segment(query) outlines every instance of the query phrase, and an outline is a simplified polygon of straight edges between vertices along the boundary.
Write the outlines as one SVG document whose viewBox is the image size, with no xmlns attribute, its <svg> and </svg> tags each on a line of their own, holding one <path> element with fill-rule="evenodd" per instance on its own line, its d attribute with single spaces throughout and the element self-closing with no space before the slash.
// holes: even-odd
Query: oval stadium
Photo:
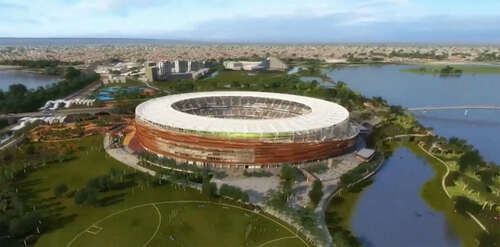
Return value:
<svg viewBox="0 0 500 247">
<path fill-rule="evenodd" d="M 278 166 L 284 164 L 297 164 L 325 159 L 342 154 L 355 145 L 359 129 L 350 122 L 349 113 L 344 107 L 332 102 L 308 97 L 275 93 L 232 91 L 206 92 L 179 94 L 156 98 L 140 104 L 136 109 L 136 137 L 145 150 L 159 155 L 194 164 L 221 167 L 238 167 L 261 168 Z"/>
</svg>

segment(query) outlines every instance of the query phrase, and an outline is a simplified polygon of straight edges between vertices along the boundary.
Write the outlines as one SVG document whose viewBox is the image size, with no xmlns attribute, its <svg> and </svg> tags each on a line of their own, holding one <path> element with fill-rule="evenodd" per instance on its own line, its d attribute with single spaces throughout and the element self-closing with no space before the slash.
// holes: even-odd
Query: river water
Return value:
<svg viewBox="0 0 500 247">
<path fill-rule="evenodd" d="M 420 197 L 420 191 L 423 184 L 433 177 L 434 171 L 424 160 L 406 149 L 402 148 L 397 150 L 393 156 L 386 161 L 383 168 L 375 177 L 374 184 L 364 190 L 354 212 L 351 223 L 353 231 L 363 242 L 365 246 L 379 246 L 383 247 L 400 246 L 437 246 L 441 247 L 460 246 L 461 242 L 453 232 L 443 215 L 430 208 Z M 336 81 L 344 81 L 351 88 L 369 97 L 382 96 L 391 104 L 397 104 L 406 107 L 471 105 L 493 105 L 500 106 L 500 75 L 478 75 L 464 74 L 459 77 L 445 77 L 407 73 L 399 71 L 409 65 L 386 65 L 384 66 L 370 66 L 346 67 L 327 71 L 328 75 Z M 454 111 L 419 112 L 415 113 L 418 119 L 424 126 L 433 128 L 436 134 L 447 137 L 456 136 L 466 140 L 477 148 L 487 161 L 493 161 L 500 164 L 500 111 L 480 110 L 452 110 Z"/>
<path fill-rule="evenodd" d="M 53 84 L 58 82 L 59 78 L 55 76 L 44 75 L 36 73 L 29 72 L 16 70 L 0 70 L 0 90 L 4 91 L 8 90 L 9 86 L 13 84 L 23 84 L 29 89 L 35 89 L 39 87 L 45 87 Z"/>
</svg>

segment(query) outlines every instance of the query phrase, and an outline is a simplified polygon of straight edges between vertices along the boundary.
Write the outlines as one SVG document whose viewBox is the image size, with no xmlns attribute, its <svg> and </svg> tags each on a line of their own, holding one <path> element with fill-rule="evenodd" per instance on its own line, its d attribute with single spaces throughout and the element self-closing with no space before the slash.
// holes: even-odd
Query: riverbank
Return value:
<svg viewBox="0 0 500 247">
<path fill-rule="evenodd" d="M 39 69 L 26 67 L 22 66 L 14 65 L 0 65 L 0 71 L 20 71 L 28 73 L 33 73 L 45 75 L 48 75 L 45 70 L 46 69 Z"/>
<path fill-rule="evenodd" d="M 412 152 L 421 157 L 425 158 L 426 162 L 434 169 L 435 173 L 433 177 L 422 186 L 420 195 L 427 204 L 435 210 L 444 214 L 447 220 L 452 226 L 454 231 L 460 238 L 463 242 L 462 246 L 476 246 L 477 244 L 476 236 L 480 234 L 482 231 L 471 218 L 457 213 L 455 209 L 455 204 L 453 200 L 447 196 L 442 183 L 443 178 L 446 174 L 446 168 L 435 159 L 427 154 L 414 143 L 405 144 Z"/>
<path fill-rule="evenodd" d="M 417 74 L 424 74 L 446 76 L 459 76 L 462 74 L 500 74 L 500 66 L 482 65 L 449 65 L 451 64 L 440 65 L 424 64 L 419 67 L 413 68 L 409 68 L 401 69 L 402 72 L 405 72 Z M 449 68 L 453 69 L 453 72 L 443 73 L 443 69 Z"/>
</svg>

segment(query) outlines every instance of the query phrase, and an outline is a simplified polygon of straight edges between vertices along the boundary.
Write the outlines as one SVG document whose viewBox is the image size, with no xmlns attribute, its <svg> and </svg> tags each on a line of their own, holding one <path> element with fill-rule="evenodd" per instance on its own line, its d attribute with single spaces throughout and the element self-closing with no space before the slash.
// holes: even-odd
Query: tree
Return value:
<svg viewBox="0 0 500 247">
<path fill-rule="evenodd" d="M 87 199 L 87 190 L 84 188 L 80 190 L 75 194 L 74 201 L 77 204 L 83 204 Z"/>
<path fill-rule="evenodd" d="M 323 196 L 323 186 L 320 180 L 318 179 L 313 182 L 313 183 L 311 191 L 309 191 L 309 197 L 315 208 L 317 206 Z"/>
<path fill-rule="evenodd" d="M 459 166 L 461 171 L 464 171 L 468 169 L 474 169 L 478 167 L 483 166 L 485 163 L 481 155 L 480 155 L 478 150 L 473 150 L 465 152 L 460 158 L 459 158 L 457 162 Z"/>
<path fill-rule="evenodd" d="M 391 105 L 390 108 L 390 113 L 397 115 L 404 115 L 404 108 L 402 106 L 396 105 Z"/>
<path fill-rule="evenodd" d="M 473 214 L 477 213 L 481 210 L 481 206 L 474 201 L 466 197 L 462 196 L 456 196 L 458 197 L 454 197 L 455 205 L 455 209 L 458 213 L 463 214 L 465 215 L 467 211 Z"/>
<path fill-rule="evenodd" d="M 64 72 L 64 78 L 67 79 L 72 79 L 78 77 L 80 75 L 80 71 L 76 69 L 73 67 L 67 67 Z"/>
<path fill-rule="evenodd" d="M 99 191 L 97 189 L 91 188 L 89 189 L 87 189 L 87 191 L 86 204 L 91 205 L 97 205 L 99 201 L 98 196 Z"/>
<path fill-rule="evenodd" d="M 225 184 L 224 184 L 220 187 L 219 192 L 219 193 L 221 196 L 225 196 L 230 197 L 236 200 L 242 200 L 243 202 L 247 202 L 249 201 L 249 197 L 248 194 L 241 190 L 240 188 L 233 186 Z"/>
<path fill-rule="evenodd" d="M 491 247 L 500 246 L 500 239 L 493 234 L 485 232 L 483 232 L 479 234 L 478 239 L 479 243 L 478 247 Z"/>
<path fill-rule="evenodd" d="M 296 180 L 297 176 L 297 169 L 287 164 L 283 166 L 282 165 L 280 176 L 281 179 L 292 183 Z"/>
<path fill-rule="evenodd" d="M 491 166 L 493 167 L 489 167 L 485 169 L 483 169 L 475 173 L 481 178 L 481 181 L 488 186 L 492 185 L 494 181 L 494 180 L 500 173 L 499 171 L 500 169 L 496 167 L 496 165 Z"/>
<path fill-rule="evenodd" d="M 9 227 L 9 234 L 15 237 L 22 237 L 34 232 L 36 230 L 38 221 L 41 219 L 40 215 L 36 213 L 29 213 L 17 218 L 14 219 L 10 222 Z"/>
<path fill-rule="evenodd" d="M 54 189 L 54 195 L 57 197 L 59 197 L 68 191 L 68 189 L 67 185 L 63 184 L 61 184 L 57 186 Z"/>
<path fill-rule="evenodd" d="M 203 176 L 202 189 L 202 193 L 208 197 L 211 198 L 215 197 L 217 194 L 217 186 L 215 183 L 211 182 L 210 183 L 210 178 L 207 176 Z"/>
</svg>

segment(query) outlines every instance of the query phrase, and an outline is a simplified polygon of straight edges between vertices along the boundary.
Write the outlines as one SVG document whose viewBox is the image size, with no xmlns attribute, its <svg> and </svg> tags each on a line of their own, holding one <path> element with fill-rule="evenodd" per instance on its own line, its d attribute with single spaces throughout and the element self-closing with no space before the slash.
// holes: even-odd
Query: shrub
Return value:
<svg viewBox="0 0 500 247">
<path fill-rule="evenodd" d="M 215 183 L 211 182 L 210 183 L 210 179 L 208 176 L 204 176 L 203 178 L 202 187 L 202 193 L 208 197 L 211 198 L 216 196 L 217 194 L 217 186 Z"/>
<path fill-rule="evenodd" d="M 468 151 L 463 154 L 458 160 L 457 162 L 459 166 L 461 171 L 464 171 L 470 168 L 474 169 L 475 168 L 479 167 L 485 164 L 485 163 L 481 155 L 480 155 L 478 150 L 471 150 L 473 151 Z"/>
<path fill-rule="evenodd" d="M 324 164 L 314 164 L 316 165 L 312 165 L 304 169 L 311 173 L 321 174 L 326 172 L 328 170 L 328 166 Z"/>
<path fill-rule="evenodd" d="M 17 218 L 13 219 L 9 226 L 9 234 L 15 237 L 18 237 L 25 236 L 35 231 L 37 224 L 37 222 L 42 218 L 36 213 L 29 213 Z"/>
<path fill-rule="evenodd" d="M 68 191 L 68 189 L 67 185 L 63 184 L 61 184 L 57 186 L 54 189 L 54 195 L 57 197 L 59 197 Z"/>
<path fill-rule="evenodd" d="M 323 186 L 320 180 L 318 179 L 313 182 L 312 188 L 308 195 L 309 195 L 309 197 L 315 208 L 317 206 L 323 196 Z"/>
<path fill-rule="evenodd" d="M 455 205 L 455 209 L 458 213 L 463 214 L 465 215 L 467 211 L 468 211 L 473 214 L 474 214 L 478 213 L 481 209 L 481 206 L 474 201 L 466 197 L 462 196 L 456 196 L 458 197 L 454 197 Z"/>
<path fill-rule="evenodd" d="M 243 175 L 247 177 L 270 177 L 274 175 L 270 172 L 263 170 L 258 170 L 252 171 L 244 170 Z"/>
<path fill-rule="evenodd" d="M 219 193 L 221 196 L 225 196 L 230 197 L 236 200 L 242 200 L 243 202 L 247 202 L 249 201 L 249 197 L 247 193 L 241 190 L 240 188 L 233 186 L 225 184 L 224 184 L 220 187 L 219 192 Z"/>
</svg>

